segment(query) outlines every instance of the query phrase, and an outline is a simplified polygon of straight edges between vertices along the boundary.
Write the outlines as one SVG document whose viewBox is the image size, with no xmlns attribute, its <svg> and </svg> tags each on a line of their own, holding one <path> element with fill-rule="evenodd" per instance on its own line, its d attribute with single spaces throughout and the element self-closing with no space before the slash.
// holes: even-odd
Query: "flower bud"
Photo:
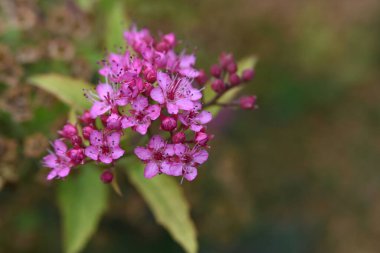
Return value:
<svg viewBox="0 0 380 253">
<path fill-rule="evenodd" d="M 234 62 L 232 62 L 227 65 L 227 70 L 230 74 L 235 73 L 236 73 L 237 69 L 237 64 Z"/>
<path fill-rule="evenodd" d="M 225 85 L 223 81 L 219 79 L 216 79 L 212 82 L 211 87 L 215 92 L 220 93 L 224 91 L 225 89 Z"/>
<path fill-rule="evenodd" d="M 94 119 L 91 116 L 89 111 L 87 110 L 79 117 L 81 118 L 79 118 L 82 123 L 86 125 L 88 125 L 94 123 Z"/>
<path fill-rule="evenodd" d="M 252 69 L 247 69 L 243 71 L 242 75 L 242 79 L 245 81 L 249 81 L 253 79 L 254 74 L 254 70 Z"/>
<path fill-rule="evenodd" d="M 70 140 L 73 146 L 75 147 L 79 147 L 83 144 L 82 139 L 79 135 L 75 135 L 71 137 Z"/>
<path fill-rule="evenodd" d="M 239 99 L 239 103 L 241 108 L 246 110 L 253 109 L 254 109 L 256 100 L 256 96 L 244 96 Z"/>
<path fill-rule="evenodd" d="M 199 85 L 203 85 L 207 82 L 208 78 L 204 70 L 202 68 L 199 72 L 198 77 L 197 75 L 196 80 Z"/>
<path fill-rule="evenodd" d="M 173 143 L 177 144 L 178 143 L 184 143 L 186 139 L 186 136 L 184 132 L 179 132 L 175 134 L 172 137 L 172 139 Z"/>
<path fill-rule="evenodd" d="M 229 77 L 229 81 L 232 86 L 235 86 L 240 84 L 241 82 L 241 80 L 239 76 L 235 73 L 233 75 L 232 73 Z"/>
<path fill-rule="evenodd" d="M 110 170 L 106 170 L 101 174 L 100 178 L 103 183 L 108 184 L 112 182 L 113 178 L 114 177 L 112 172 Z"/>
<path fill-rule="evenodd" d="M 227 67 L 230 63 L 234 61 L 233 55 L 231 55 L 233 54 L 223 53 L 220 55 L 219 62 L 224 69 L 227 69 Z"/>
<path fill-rule="evenodd" d="M 177 122 L 174 118 L 170 117 L 164 117 L 161 122 L 161 128 L 162 130 L 171 132 L 172 131 L 177 127 Z"/>
<path fill-rule="evenodd" d="M 176 38 L 174 33 L 168 33 L 170 34 L 165 34 L 163 37 L 163 41 L 165 41 L 171 48 L 175 46 L 176 42 Z"/>
<path fill-rule="evenodd" d="M 83 164 L 83 160 L 85 159 L 85 156 L 83 148 L 78 147 L 72 148 L 74 149 L 69 150 L 67 154 L 68 156 L 75 165 L 82 164 Z"/>
<path fill-rule="evenodd" d="M 153 70 L 149 70 L 147 71 L 146 71 L 145 75 L 145 79 L 148 81 L 146 82 L 153 83 L 155 82 L 157 77 L 157 73 Z"/>
<path fill-rule="evenodd" d="M 201 132 L 197 132 L 194 139 L 196 143 L 200 145 L 201 146 L 205 146 L 208 142 L 210 140 L 210 136 L 206 133 L 199 131 Z"/>
<path fill-rule="evenodd" d="M 66 123 L 68 124 L 64 125 L 63 129 L 60 131 L 57 132 L 63 137 L 69 139 L 74 136 L 77 135 L 77 128 L 73 125 L 70 123 Z"/>
<path fill-rule="evenodd" d="M 216 64 L 214 64 L 213 66 L 212 64 L 210 71 L 211 75 L 215 77 L 215 78 L 219 78 L 221 76 L 222 70 L 220 66 Z"/>
<path fill-rule="evenodd" d="M 84 128 L 83 126 L 82 132 L 84 139 L 89 140 L 91 134 L 94 129 L 92 126 L 85 126 Z"/>
<path fill-rule="evenodd" d="M 156 50 L 160 52 L 165 52 L 169 50 L 169 44 L 167 42 L 163 41 L 159 42 L 156 46 Z"/>
</svg>

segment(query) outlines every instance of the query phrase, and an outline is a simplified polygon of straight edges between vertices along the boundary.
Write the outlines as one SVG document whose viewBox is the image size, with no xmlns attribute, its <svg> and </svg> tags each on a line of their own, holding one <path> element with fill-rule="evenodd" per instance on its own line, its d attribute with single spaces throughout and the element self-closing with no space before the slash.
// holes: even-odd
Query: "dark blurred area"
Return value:
<svg viewBox="0 0 380 253">
<path fill-rule="evenodd" d="M 211 160 L 201 168 L 197 181 L 183 185 L 192 208 L 192 214 L 199 233 L 200 252 L 320 253 L 325 252 L 339 253 L 380 252 L 380 88 L 380 0 L 283 1 L 229 0 L 127 0 L 125 14 L 140 27 L 147 27 L 154 32 L 175 32 L 189 51 L 195 50 L 199 67 L 208 69 L 223 51 L 235 53 L 237 59 L 252 55 L 258 56 L 255 79 L 246 89 L 258 96 L 259 109 L 252 112 L 224 110 L 210 130 L 217 136 L 212 143 Z M 21 0 L 0 0 L 0 252 L 60 252 L 61 238 L 59 214 L 54 196 L 55 185 L 45 182 L 46 170 L 41 169 L 40 160 L 55 132 L 64 122 L 67 109 L 53 98 L 27 84 L 27 77 L 35 73 L 57 72 L 95 82 L 97 63 L 103 56 L 105 51 L 102 13 L 107 6 L 107 1 L 97 0 L 93 8 L 83 9 L 73 1 Z M 137 192 L 127 182 L 126 195 L 122 199 L 115 194 L 97 232 L 83 252 L 183 252 L 165 230 L 155 223 L 152 215 Z"/>
</svg>

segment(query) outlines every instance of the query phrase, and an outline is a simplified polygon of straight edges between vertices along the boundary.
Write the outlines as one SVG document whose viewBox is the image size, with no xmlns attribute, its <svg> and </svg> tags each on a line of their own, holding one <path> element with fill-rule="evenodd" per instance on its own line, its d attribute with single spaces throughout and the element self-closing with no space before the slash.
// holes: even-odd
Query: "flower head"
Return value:
<svg viewBox="0 0 380 253">
<path fill-rule="evenodd" d="M 124 150 L 119 147 L 120 137 L 121 136 L 119 132 L 107 133 L 94 130 L 90 136 L 90 144 L 85 150 L 85 155 L 95 161 L 100 161 L 106 164 L 109 164 L 115 160 L 119 158 L 124 154 Z"/>
<path fill-rule="evenodd" d="M 69 173 L 71 169 L 72 165 L 71 160 L 67 154 L 67 146 L 62 140 L 58 139 L 53 143 L 54 152 L 52 152 L 43 158 L 43 164 L 44 166 L 52 169 L 48 175 L 46 179 L 51 180 L 55 178 L 62 178 L 66 177 Z"/>
</svg>

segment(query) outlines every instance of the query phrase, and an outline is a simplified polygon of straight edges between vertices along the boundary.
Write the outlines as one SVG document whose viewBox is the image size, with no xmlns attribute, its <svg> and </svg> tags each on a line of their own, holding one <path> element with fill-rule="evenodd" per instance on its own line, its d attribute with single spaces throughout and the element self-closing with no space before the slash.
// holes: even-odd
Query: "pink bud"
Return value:
<svg viewBox="0 0 380 253">
<path fill-rule="evenodd" d="M 104 170 L 106 171 L 102 171 L 104 172 L 102 173 L 100 178 L 103 183 L 108 184 L 112 182 L 113 178 L 114 177 L 112 172 L 109 170 Z"/>
<path fill-rule="evenodd" d="M 161 122 L 161 128 L 162 130 L 171 132 L 172 131 L 177 127 L 177 122 L 174 118 L 170 117 L 164 117 Z"/>
<path fill-rule="evenodd" d="M 61 131 L 58 131 L 58 132 L 62 137 L 70 139 L 72 137 L 76 135 L 77 135 L 77 128 L 73 125 L 69 123 L 66 124 Z"/>
<path fill-rule="evenodd" d="M 210 139 L 210 136 L 206 133 L 199 131 L 201 132 L 197 132 L 194 139 L 195 139 L 195 142 L 201 146 L 205 146 Z"/>
<path fill-rule="evenodd" d="M 107 126 L 107 121 L 109 116 L 105 114 L 104 114 L 100 116 L 101 121 L 103 125 L 103 126 Z"/>
<path fill-rule="evenodd" d="M 186 140 L 186 136 L 184 132 L 179 132 L 177 133 L 172 136 L 172 139 L 173 143 L 177 144 L 178 143 L 184 143 Z"/>
<path fill-rule="evenodd" d="M 175 46 L 176 42 L 176 38 L 174 33 L 171 33 L 167 34 L 163 36 L 163 40 L 167 43 L 168 43 L 168 44 L 171 48 Z"/>
<path fill-rule="evenodd" d="M 216 64 L 214 64 L 213 66 L 212 64 L 210 71 L 211 75 L 215 77 L 215 78 L 219 78 L 221 76 L 222 70 L 220 66 Z"/>
<path fill-rule="evenodd" d="M 241 82 L 241 80 L 239 76 L 235 73 L 233 75 L 232 73 L 229 77 L 230 84 L 233 86 L 239 85 Z"/>
<path fill-rule="evenodd" d="M 203 85 L 207 82 L 208 78 L 204 70 L 202 68 L 199 72 L 198 77 L 197 75 L 196 80 L 199 85 Z"/>
<path fill-rule="evenodd" d="M 252 69 L 247 69 L 243 71 L 242 75 L 242 79 L 245 81 L 249 81 L 253 79 L 254 74 L 254 70 Z"/>
<path fill-rule="evenodd" d="M 225 89 L 225 85 L 223 81 L 219 79 L 216 79 L 212 82 L 211 87 L 214 91 L 218 93 L 222 93 Z"/>
<path fill-rule="evenodd" d="M 89 140 L 91 134 L 94 129 L 92 126 L 85 126 L 84 128 L 83 126 L 82 132 L 84 139 Z"/>
<path fill-rule="evenodd" d="M 81 146 L 83 142 L 82 143 L 82 139 L 79 135 L 75 135 L 71 137 L 70 140 L 73 146 L 75 147 L 79 147 Z"/>
<path fill-rule="evenodd" d="M 166 41 L 163 41 L 159 42 L 156 46 L 156 50 L 160 52 L 165 52 L 169 50 L 169 46 L 170 46 Z"/>
<path fill-rule="evenodd" d="M 253 109 L 255 107 L 256 97 L 257 96 L 244 96 L 239 99 L 240 107 L 243 109 L 250 110 L 248 109 Z"/>
<path fill-rule="evenodd" d="M 156 81 L 157 75 L 155 71 L 153 70 L 148 70 L 145 75 L 145 79 L 148 81 L 146 82 L 153 83 Z"/>
<path fill-rule="evenodd" d="M 230 63 L 234 61 L 234 58 L 232 54 L 224 53 L 223 53 L 220 55 L 219 62 L 224 69 L 227 69 L 227 67 Z"/>
<path fill-rule="evenodd" d="M 77 147 L 75 147 L 67 152 L 67 154 L 68 156 L 75 165 L 82 164 L 84 159 L 85 159 L 85 156 L 83 148 Z"/>
<path fill-rule="evenodd" d="M 79 116 L 81 117 L 79 118 L 82 123 L 86 125 L 88 125 L 94 123 L 94 119 L 91 116 L 89 112 L 89 111 L 86 110 L 82 115 L 83 116 Z"/>
<path fill-rule="evenodd" d="M 235 73 L 236 73 L 237 69 L 237 64 L 234 62 L 232 62 L 227 65 L 227 70 L 230 74 Z"/>
</svg>

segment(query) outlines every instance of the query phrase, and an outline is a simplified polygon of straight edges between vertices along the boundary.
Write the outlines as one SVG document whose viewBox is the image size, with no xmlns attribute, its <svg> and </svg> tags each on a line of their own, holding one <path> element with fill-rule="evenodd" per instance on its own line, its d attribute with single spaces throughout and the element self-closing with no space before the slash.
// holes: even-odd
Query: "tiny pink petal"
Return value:
<svg viewBox="0 0 380 253">
<path fill-rule="evenodd" d="M 195 179 L 197 175 L 197 169 L 195 167 L 189 166 L 185 169 L 187 169 L 186 174 L 185 172 L 184 176 L 188 181 L 191 181 Z"/>
<path fill-rule="evenodd" d="M 134 151 L 134 152 L 139 159 L 144 160 L 148 160 L 152 158 L 152 154 L 151 151 L 145 148 L 141 147 L 136 147 Z"/>
<path fill-rule="evenodd" d="M 150 95 L 152 99 L 160 104 L 163 104 L 165 102 L 165 98 L 162 90 L 160 87 L 156 87 L 151 90 Z"/>
<path fill-rule="evenodd" d="M 93 146 L 88 146 L 90 147 L 86 147 L 85 151 L 85 155 L 93 160 L 98 160 L 99 153 L 99 149 L 97 147 Z"/>
<path fill-rule="evenodd" d="M 153 162 L 149 162 L 146 166 L 144 170 L 144 177 L 149 179 L 155 176 L 159 173 L 159 168 L 157 164 Z"/>
</svg>

